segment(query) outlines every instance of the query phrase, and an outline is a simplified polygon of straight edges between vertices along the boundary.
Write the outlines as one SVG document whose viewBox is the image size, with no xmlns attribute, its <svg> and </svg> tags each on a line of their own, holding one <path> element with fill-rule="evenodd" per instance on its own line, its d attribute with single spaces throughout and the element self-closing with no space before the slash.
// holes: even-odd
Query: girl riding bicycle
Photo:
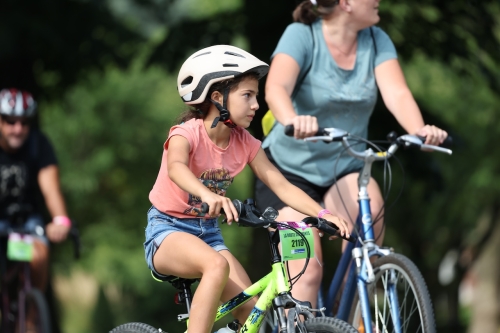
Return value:
<svg viewBox="0 0 500 333">
<path fill-rule="evenodd" d="M 260 146 L 260 141 L 254 138 L 245 130 L 251 123 L 259 106 L 257 102 L 258 81 L 268 73 L 268 65 L 247 52 L 233 46 L 217 45 L 200 50 L 189 57 L 181 67 L 178 77 L 178 91 L 184 102 L 192 107 L 180 116 L 180 124 L 172 127 L 164 146 L 161 166 L 157 179 L 149 196 L 152 206 L 148 212 L 145 247 L 146 260 L 150 269 L 160 276 L 176 276 L 184 278 L 202 278 L 192 300 L 188 333 L 210 332 L 219 301 L 226 301 L 251 285 L 249 278 L 241 265 L 224 244 L 217 222 L 217 217 L 223 208 L 228 224 L 238 220 L 237 212 L 230 198 L 224 197 L 235 176 L 248 164 L 256 175 L 288 205 L 310 216 L 320 215 L 336 224 L 344 236 L 348 234 L 346 222 L 330 214 L 297 187 L 289 183 L 269 161 Z M 234 311 L 233 315 L 242 323 L 256 302 L 249 302 Z M 203 201 L 210 206 L 207 216 L 200 207 Z"/>
</svg>

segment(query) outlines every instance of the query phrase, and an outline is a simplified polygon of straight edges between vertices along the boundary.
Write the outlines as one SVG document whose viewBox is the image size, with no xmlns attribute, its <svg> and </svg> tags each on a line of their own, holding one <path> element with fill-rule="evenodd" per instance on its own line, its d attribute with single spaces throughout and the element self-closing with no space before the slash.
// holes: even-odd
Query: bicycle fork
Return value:
<svg viewBox="0 0 500 333">
<path fill-rule="evenodd" d="M 373 332 L 368 291 L 368 287 L 375 282 L 375 272 L 370 261 L 370 257 L 377 256 L 387 256 L 393 251 L 389 249 L 383 249 L 373 244 L 366 243 L 362 248 L 354 248 L 352 252 L 353 259 L 356 267 L 357 275 L 357 286 L 364 327 L 366 333 L 378 333 L 379 323 L 378 311 L 375 311 L 375 326 L 378 332 Z M 394 271 L 390 271 L 390 275 L 384 284 L 388 294 L 381 297 L 387 297 L 389 301 L 389 310 L 391 314 L 392 322 L 394 328 L 394 332 L 398 333 L 402 333 L 401 320 L 399 314 L 399 302 L 397 292 L 397 279 Z M 378 309 L 378 303 L 376 286 L 374 286 L 374 292 L 375 302 L 374 307 Z M 382 333 L 387 331 L 386 323 L 381 322 Z"/>
</svg>

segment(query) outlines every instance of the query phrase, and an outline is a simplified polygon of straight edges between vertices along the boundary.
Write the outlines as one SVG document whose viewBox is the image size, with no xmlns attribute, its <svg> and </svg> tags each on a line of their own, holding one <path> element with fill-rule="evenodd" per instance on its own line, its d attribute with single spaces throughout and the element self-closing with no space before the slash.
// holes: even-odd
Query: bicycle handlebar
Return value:
<svg viewBox="0 0 500 333">
<path fill-rule="evenodd" d="M 12 233 L 16 233 L 29 235 L 36 236 L 41 236 L 45 235 L 45 228 L 40 226 L 36 230 L 32 231 L 26 230 L 26 228 L 17 226 L 19 227 L 9 227 L 1 231 L 0 232 L 0 237 L 8 237 Z M 80 250 L 81 246 L 80 241 L 79 230 L 73 225 L 68 232 L 68 236 L 70 236 L 73 243 L 73 248 L 75 260 L 80 258 Z"/>
<path fill-rule="evenodd" d="M 391 157 L 396 151 L 400 147 L 410 148 L 411 147 L 419 148 L 425 150 L 432 150 L 452 155 L 452 150 L 443 147 L 450 147 L 452 143 L 452 139 L 449 135 L 440 146 L 430 145 L 425 144 L 425 138 L 414 135 L 404 134 L 406 135 L 398 136 L 394 131 L 388 134 L 387 138 L 391 144 L 387 151 L 383 152 L 377 152 L 369 154 L 365 151 L 362 152 L 354 150 L 350 145 L 348 141 L 349 133 L 343 130 L 335 128 L 319 128 L 315 136 L 304 138 L 304 141 L 314 141 L 321 140 L 327 142 L 331 142 L 336 141 L 341 142 L 351 156 L 359 159 L 363 159 L 369 155 L 375 159 L 373 160 L 385 160 Z M 292 124 L 285 126 L 285 134 L 288 136 L 293 136 L 294 132 L 294 128 Z"/>
<path fill-rule="evenodd" d="M 261 227 L 266 228 L 270 227 L 275 228 L 284 223 L 276 222 L 275 220 L 278 215 L 277 211 L 269 206 L 262 214 L 253 204 L 244 203 L 239 200 L 235 199 L 232 202 L 236 209 L 239 216 L 238 225 L 242 226 L 258 228 Z M 349 237 L 342 236 L 339 231 L 337 226 L 331 222 L 325 219 L 313 217 L 306 217 L 301 221 L 330 235 L 342 238 L 350 242 L 356 242 L 357 237 L 353 235 Z M 201 205 L 202 213 L 207 213 L 209 209 L 208 204 L 202 203 Z M 223 208 L 219 213 L 224 214 Z"/>
</svg>

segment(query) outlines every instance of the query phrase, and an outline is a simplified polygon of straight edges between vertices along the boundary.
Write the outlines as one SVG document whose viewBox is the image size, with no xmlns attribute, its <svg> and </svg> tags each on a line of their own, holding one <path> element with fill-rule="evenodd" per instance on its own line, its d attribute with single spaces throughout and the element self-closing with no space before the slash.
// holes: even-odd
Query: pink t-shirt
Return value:
<svg viewBox="0 0 500 333">
<path fill-rule="evenodd" d="M 195 216 L 204 216 L 200 212 L 201 200 L 178 187 L 169 177 L 167 167 L 167 158 L 168 140 L 175 135 L 184 136 L 188 141 L 190 146 L 188 166 L 195 176 L 208 188 L 213 192 L 225 196 L 227 189 L 237 174 L 241 172 L 246 165 L 253 160 L 261 146 L 261 142 L 253 137 L 247 130 L 239 127 L 232 129 L 228 146 L 224 149 L 217 146 L 209 139 L 202 119 L 192 119 L 180 125 L 173 126 L 165 143 L 160 170 L 154 186 L 149 195 L 150 202 L 159 210 L 169 215 L 181 218 L 187 218 Z"/>
</svg>

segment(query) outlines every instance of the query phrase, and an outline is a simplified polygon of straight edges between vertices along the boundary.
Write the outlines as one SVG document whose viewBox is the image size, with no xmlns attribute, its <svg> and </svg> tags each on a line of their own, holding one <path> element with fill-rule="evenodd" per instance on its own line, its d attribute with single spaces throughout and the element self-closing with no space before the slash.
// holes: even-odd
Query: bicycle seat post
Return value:
<svg viewBox="0 0 500 333">
<path fill-rule="evenodd" d="M 186 306 L 188 316 L 190 313 L 191 304 L 192 298 L 192 292 L 190 287 L 191 283 L 189 283 L 183 282 L 182 285 L 183 296 Z"/>
</svg>

